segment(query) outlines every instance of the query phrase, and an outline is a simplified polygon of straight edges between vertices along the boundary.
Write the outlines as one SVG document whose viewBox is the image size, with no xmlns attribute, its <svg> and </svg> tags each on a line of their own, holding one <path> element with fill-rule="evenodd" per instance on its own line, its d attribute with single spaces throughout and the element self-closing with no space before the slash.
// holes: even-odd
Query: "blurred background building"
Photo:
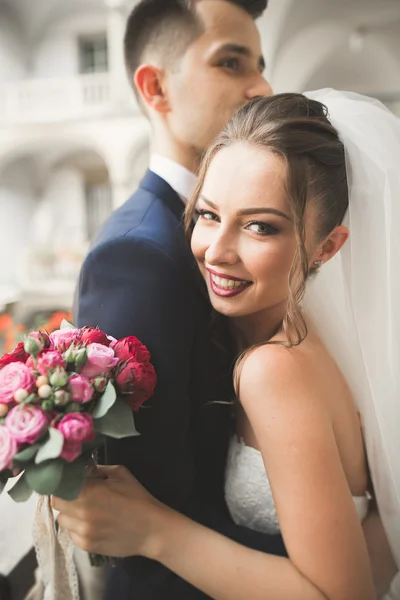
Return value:
<svg viewBox="0 0 400 600">
<path fill-rule="evenodd" d="M 45 322 L 48 330 L 56 329 L 65 311 L 69 310 L 81 262 L 97 230 L 113 209 L 123 203 L 134 190 L 148 163 L 149 151 L 147 122 L 140 114 L 127 81 L 123 62 L 122 41 L 126 19 L 135 0 L 0 0 L 0 351 L 13 347 L 23 330 Z M 267 75 L 275 91 L 303 91 L 327 86 L 361 92 L 379 98 L 400 117 L 400 0 L 269 0 L 268 10 L 259 22 L 267 64 Z M 0 593 L 1 597 L 1 574 L 10 576 L 14 598 L 22 598 L 32 577 L 34 558 L 29 531 L 32 514 L 21 505 L 5 508 L 12 516 L 17 542 L 12 548 L 5 537 L 0 535 Z"/>
<path fill-rule="evenodd" d="M 146 168 L 149 154 L 147 121 L 140 114 L 126 79 L 122 49 L 122 40 L 126 19 L 135 0 L 0 0 L 0 335 L 11 345 L 21 329 L 57 310 L 67 311 L 71 305 L 74 287 L 82 260 L 96 231 L 112 210 L 128 198 Z M 358 91 L 379 98 L 400 115 L 400 0 L 270 0 L 268 10 L 259 22 L 267 64 L 267 75 L 276 91 L 303 91 L 327 86 Z"/>
</svg>

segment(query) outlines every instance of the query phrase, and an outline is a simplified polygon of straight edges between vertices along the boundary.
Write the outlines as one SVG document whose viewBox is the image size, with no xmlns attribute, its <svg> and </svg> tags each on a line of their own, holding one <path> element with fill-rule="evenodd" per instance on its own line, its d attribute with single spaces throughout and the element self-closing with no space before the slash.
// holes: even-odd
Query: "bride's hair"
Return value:
<svg viewBox="0 0 400 600">
<path fill-rule="evenodd" d="M 287 309 L 283 322 L 283 326 L 288 348 L 297 345 L 307 336 L 307 326 L 301 310 L 301 301 L 304 295 L 307 278 L 316 271 L 310 267 L 305 244 L 305 231 L 304 216 L 307 203 L 312 201 L 317 208 L 316 235 L 322 241 L 343 219 L 348 207 L 348 191 L 344 148 L 336 130 L 330 123 L 326 106 L 297 93 L 286 93 L 268 97 L 257 97 L 238 111 L 206 151 L 201 164 L 196 187 L 186 209 L 185 224 L 188 232 L 210 163 L 220 150 L 239 142 L 245 142 L 265 149 L 284 159 L 286 167 L 286 189 L 298 244 L 289 275 L 289 291 Z"/>
</svg>

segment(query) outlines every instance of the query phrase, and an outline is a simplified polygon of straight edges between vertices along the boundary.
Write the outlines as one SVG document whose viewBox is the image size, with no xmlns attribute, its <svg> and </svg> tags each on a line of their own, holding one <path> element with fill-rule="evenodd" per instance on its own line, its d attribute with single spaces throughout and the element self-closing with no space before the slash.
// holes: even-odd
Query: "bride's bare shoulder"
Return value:
<svg viewBox="0 0 400 600">
<path fill-rule="evenodd" d="M 239 366 L 238 373 L 238 394 L 242 404 L 255 401 L 259 402 L 260 396 L 266 397 L 270 406 L 275 400 L 279 402 L 281 398 L 285 398 L 285 405 L 298 402 L 302 405 L 316 403 L 320 404 L 321 394 L 325 386 L 329 385 L 327 375 L 340 377 L 333 365 L 332 360 L 318 339 L 311 336 L 299 345 L 289 348 L 280 344 L 270 343 L 259 346 L 248 352 Z"/>
</svg>

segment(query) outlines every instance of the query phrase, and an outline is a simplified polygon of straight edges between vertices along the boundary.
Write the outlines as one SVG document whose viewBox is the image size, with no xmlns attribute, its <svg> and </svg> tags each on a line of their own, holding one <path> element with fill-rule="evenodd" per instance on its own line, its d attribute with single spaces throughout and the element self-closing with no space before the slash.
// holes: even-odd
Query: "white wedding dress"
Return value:
<svg viewBox="0 0 400 600">
<path fill-rule="evenodd" d="M 237 524 L 256 531 L 272 535 L 280 533 L 280 529 L 271 489 L 260 451 L 247 445 L 235 436 L 233 436 L 230 443 L 225 474 L 225 496 L 228 508 L 233 520 Z M 367 516 L 369 503 L 367 495 L 353 498 L 357 512 L 361 521 Z M 400 600 L 400 579 L 399 574 L 393 582 L 391 591 L 381 600 Z"/>
</svg>

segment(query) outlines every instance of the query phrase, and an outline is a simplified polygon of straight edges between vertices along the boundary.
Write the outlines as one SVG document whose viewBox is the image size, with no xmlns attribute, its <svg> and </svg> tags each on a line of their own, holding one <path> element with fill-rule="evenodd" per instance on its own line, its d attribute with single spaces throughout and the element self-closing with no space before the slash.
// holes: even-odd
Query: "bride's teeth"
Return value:
<svg viewBox="0 0 400 600">
<path fill-rule="evenodd" d="M 247 282 L 245 281 L 241 281 L 229 280 L 212 274 L 211 276 L 213 281 L 216 285 L 222 289 L 230 290 L 231 289 L 235 289 L 247 284 Z"/>
</svg>

